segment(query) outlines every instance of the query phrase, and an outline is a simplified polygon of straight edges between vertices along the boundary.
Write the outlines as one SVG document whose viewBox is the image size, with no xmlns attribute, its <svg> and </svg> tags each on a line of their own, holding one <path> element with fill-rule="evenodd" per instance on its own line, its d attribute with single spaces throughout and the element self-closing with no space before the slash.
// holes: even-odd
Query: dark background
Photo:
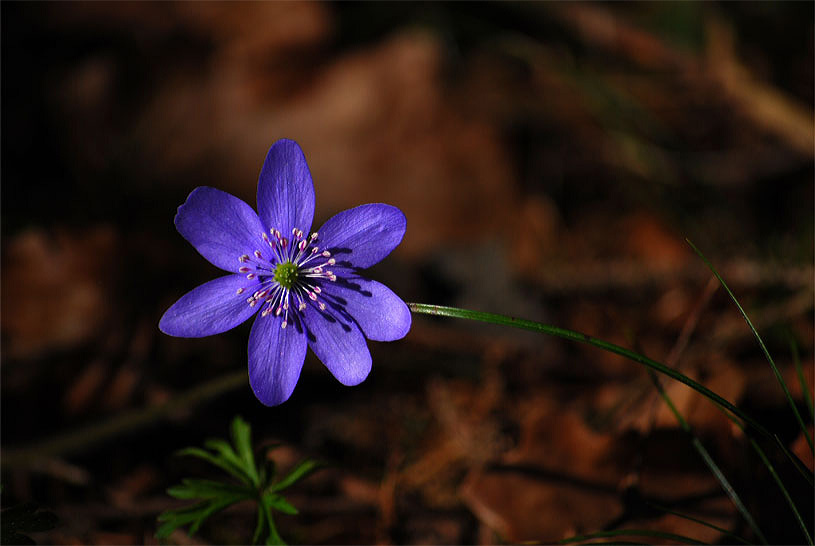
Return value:
<svg viewBox="0 0 815 546">
<path fill-rule="evenodd" d="M 360 387 L 343 388 L 311 354 L 292 399 L 276 409 L 261 406 L 239 374 L 245 370 L 249 323 L 221 336 L 195 340 L 172 339 L 157 331 L 158 317 L 183 293 L 218 274 L 173 229 L 174 210 L 195 186 L 211 184 L 253 204 L 258 173 L 268 147 L 278 138 L 294 138 L 303 147 L 315 181 L 317 225 L 340 210 L 370 201 L 400 206 L 409 220 L 405 241 L 370 273 L 409 301 L 448 304 L 530 318 L 589 333 L 675 365 L 772 427 L 811 466 L 813 461 L 751 332 L 683 239 L 692 239 L 720 269 L 763 335 L 802 410 L 801 390 L 792 363 L 792 338 L 813 388 L 813 6 L 812 2 L 642 3 L 2 3 L 2 505 L 34 501 L 61 518 L 56 529 L 31 536 L 44 543 L 154 543 L 155 515 L 176 504 L 163 491 L 186 475 L 215 476 L 207 466 L 172 456 L 174 450 L 225 434 L 234 414 L 251 422 L 256 442 L 283 444 L 273 454 L 283 468 L 308 455 L 332 465 L 292 490 L 290 498 L 302 515 L 278 520 L 283 538 L 304 543 L 484 543 L 526 540 L 550 541 L 602 528 L 643 527 L 687 534 L 705 541 L 723 540 L 715 531 L 645 507 L 644 498 L 748 535 L 748 531 L 638 365 L 595 349 L 499 327 L 416 316 L 409 336 L 393 344 L 371 343 L 374 371 Z M 802 540 L 787 510 L 739 431 L 710 404 L 683 387 L 667 383 L 669 393 L 732 481 L 772 543 Z M 241 504 L 204 526 L 195 542 L 245 542 L 251 537 L 253 508 Z M 81 427 L 124 415 L 144 416 L 99 435 Z M 166 408 L 165 404 L 212 380 L 213 390 Z M 811 491 L 799 483 L 804 509 L 811 519 Z"/>
</svg>

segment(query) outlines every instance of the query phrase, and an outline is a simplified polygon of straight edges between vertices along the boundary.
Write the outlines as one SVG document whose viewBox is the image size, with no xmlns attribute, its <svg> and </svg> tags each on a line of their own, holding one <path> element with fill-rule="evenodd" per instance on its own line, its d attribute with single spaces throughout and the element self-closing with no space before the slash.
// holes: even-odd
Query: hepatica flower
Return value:
<svg viewBox="0 0 815 546">
<path fill-rule="evenodd" d="M 257 194 L 258 213 L 237 197 L 210 187 L 197 187 L 180 207 L 174 221 L 177 229 L 205 259 L 229 274 L 203 284 L 180 298 L 163 316 L 158 327 L 166 334 L 180 337 L 202 337 L 225 332 L 256 315 L 248 341 L 249 381 L 258 399 L 266 405 L 278 405 L 289 398 L 299 378 L 308 346 L 343 385 L 357 385 L 368 376 L 372 363 L 366 340 L 391 341 L 404 337 L 410 328 L 411 316 L 406 304 L 386 286 L 362 276 L 358 272 L 381 261 L 402 241 L 406 226 L 405 216 L 398 208 L 384 204 L 367 204 L 338 213 L 317 230 L 311 233 L 315 199 L 312 179 L 303 152 L 293 140 L 280 140 L 270 148 L 260 173 Z"/>
</svg>

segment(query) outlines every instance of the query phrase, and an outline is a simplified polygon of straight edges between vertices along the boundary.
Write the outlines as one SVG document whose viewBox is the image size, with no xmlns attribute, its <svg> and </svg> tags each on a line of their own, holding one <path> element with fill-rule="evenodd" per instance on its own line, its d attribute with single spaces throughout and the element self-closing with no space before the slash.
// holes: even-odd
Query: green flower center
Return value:
<svg viewBox="0 0 815 546">
<path fill-rule="evenodd" d="M 298 272 L 297 267 L 290 261 L 289 261 L 279 263 L 275 268 L 274 273 L 274 281 L 276 282 L 284 288 L 290 290 L 298 277 Z"/>
</svg>

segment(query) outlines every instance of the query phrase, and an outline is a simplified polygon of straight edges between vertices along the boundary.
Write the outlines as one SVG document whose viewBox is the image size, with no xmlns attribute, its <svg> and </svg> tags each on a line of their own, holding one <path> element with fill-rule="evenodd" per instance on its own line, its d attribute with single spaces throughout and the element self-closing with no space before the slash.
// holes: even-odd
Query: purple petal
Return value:
<svg viewBox="0 0 815 546">
<path fill-rule="evenodd" d="M 406 219 L 402 211 L 395 207 L 384 204 L 366 204 L 339 213 L 328 220 L 320 229 L 318 243 L 321 248 L 329 249 L 339 263 L 348 262 L 354 267 L 365 268 L 377 263 L 389 254 L 402 240 L 406 227 Z"/>
<path fill-rule="evenodd" d="M 265 229 L 254 210 L 246 203 L 232 195 L 210 187 L 197 187 L 188 197 L 185 203 L 181 205 L 175 218 L 175 224 L 181 235 L 191 243 L 201 255 L 217 267 L 235 273 L 240 265 L 238 259 L 242 254 L 252 255 L 254 251 L 265 248 L 261 235 Z"/>
<path fill-rule="evenodd" d="M 242 275 L 229 275 L 215 279 L 197 287 L 183 296 L 165 312 L 160 321 L 159 327 L 161 331 L 169 335 L 180 337 L 202 337 L 221 333 L 231 329 L 247 320 L 257 309 L 249 306 L 245 299 L 256 290 L 257 280 L 249 281 Z M 241 295 L 236 292 L 241 288 L 245 289 Z"/>
<path fill-rule="evenodd" d="M 251 329 L 248 348 L 250 384 L 257 398 L 264 404 L 268 406 L 278 405 L 286 401 L 291 395 L 299 378 L 304 361 L 307 345 L 305 333 L 297 329 L 296 325 L 290 325 L 286 328 L 281 328 L 282 321 L 277 317 L 270 315 L 265 317 L 258 315 Z"/>
<path fill-rule="evenodd" d="M 337 305 L 351 316 L 357 323 L 367 338 L 376 341 L 391 341 L 403 338 L 409 331 L 411 324 L 411 315 L 408 308 L 401 298 L 384 285 L 375 281 L 356 277 L 340 278 L 335 282 L 322 284 L 324 299 L 331 304 Z"/>
<path fill-rule="evenodd" d="M 283 139 L 277 141 L 270 149 L 260 172 L 257 195 L 257 199 L 259 215 L 268 228 L 274 228 L 280 231 L 285 238 L 291 237 L 293 228 L 297 228 L 308 234 L 312 224 L 315 202 L 314 190 L 311 175 L 304 155 L 298 144 L 291 140 Z"/>
<path fill-rule="evenodd" d="M 308 342 L 312 350 L 340 383 L 350 386 L 359 384 L 367 377 L 371 369 L 372 360 L 364 336 L 356 325 L 340 318 L 336 312 L 328 313 L 329 308 L 324 312 L 319 311 L 315 306 L 310 306 L 305 311 L 306 315 L 305 320 L 308 331 Z"/>
</svg>

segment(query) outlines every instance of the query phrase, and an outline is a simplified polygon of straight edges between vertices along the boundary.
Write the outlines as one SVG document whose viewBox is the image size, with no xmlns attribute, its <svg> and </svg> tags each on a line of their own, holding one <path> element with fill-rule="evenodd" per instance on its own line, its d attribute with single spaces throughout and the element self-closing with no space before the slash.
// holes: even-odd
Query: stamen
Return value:
<svg viewBox="0 0 815 546">
<path fill-rule="evenodd" d="M 243 293 L 244 293 L 245 289 L 243 288 L 238 288 L 236 294 L 239 295 Z"/>
<path fill-rule="evenodd" d="M 241 273 L 247 273 L 251 271 L 251 268 L 246 266 L 241 266 L 238 271 Z"/>
<path fill-rule="evenodd" d="M 284 319 L 281 325 L 281 329 L 285 329 L 287 326 L 287 321 L 285 320 Z"/>
<path fill-rule="evenodd" d="M 322 256 L 327 258 L 328 257 L 332 254 L 327 250 L 326 250 L 322 252 Z"/>
<path fill-rule="evenodd" d="M 250 274 L 246 275 L 246 278 L 250 280 L 252 280 L 257 276 L 253 273 L 248 273 Z"/>
<path fill-rule="evenodd" d="M 261 253 L 259 250 L 255 250 L 254 253 L 255 257 L 259 259 L 261 259 L 263 258 Z"/>
<path fill-rule="evenodd" d="M 250 259 L 248 255 L 246 254 L 244 254 L 237 258 L 240 263 L 246 263 Z"/>
</svg>

